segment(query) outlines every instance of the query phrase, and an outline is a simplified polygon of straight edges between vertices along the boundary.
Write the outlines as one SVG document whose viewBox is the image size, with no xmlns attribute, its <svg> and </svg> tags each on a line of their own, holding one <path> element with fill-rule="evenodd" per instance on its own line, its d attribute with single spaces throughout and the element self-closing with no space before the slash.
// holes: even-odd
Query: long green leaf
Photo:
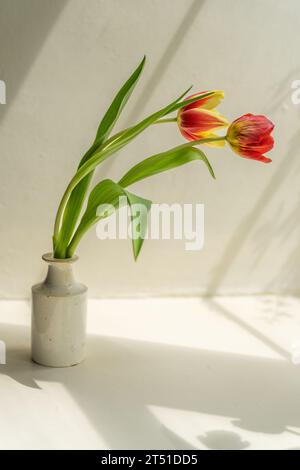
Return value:
<svg viewBox="0 0 300 470">
<path fill-rule="evenodd" d="M 202 160 L 207 166 L 209 171 L 213 178 L 215 178 L 213 170 L 207 158 L 202 150 L 194 147 L 188 147 L 183 145 L 164 152 L 154 155 L 140 162 L 128 171 L 118 183 L 124 188 L 136 182 L 162 172 L 167 171 L 195 160 Z"/>
<path fill-rule="evenodd" d="M 96 136 L 95 143 L 100 144 L 106 139 L 111 132 L 122 111 L 129 99 L 140 76 L 145 65 L 146 57 L 144 56 L 141 62 L 137 68 L 120 90 L 114 99 L 111 105 L 107 111 L 105 115 L 98 128 Z"/>
<path fill-rule="evenodd" d="M 81 160 L 79 166 L 79 168 L 90 159 L 95 152 L 103 143 L 107 138 L 111 132 L 115 124 L 131 95 L 144 67 L 145 61 L 145 56 L 138 67 L 119 91 L 104 116 L 98 128 L 94 143 Z M 60 232 L 57 242 L 56 240 L 55 257 L 64 257 L 66 249 L 74 230 L 91 180 L 93 175 L 93 171 L 83 178 L 72 192 L 65 208 Z"/>
</svg>

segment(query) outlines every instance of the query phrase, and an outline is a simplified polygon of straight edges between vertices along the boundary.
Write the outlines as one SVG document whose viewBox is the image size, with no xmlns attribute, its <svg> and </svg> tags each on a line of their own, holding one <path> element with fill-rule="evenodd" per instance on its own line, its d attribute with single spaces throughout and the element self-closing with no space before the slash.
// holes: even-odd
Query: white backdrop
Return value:
<svg viewBox="0 0 300 470">
<path fill-rule="evenodd" d="M 218 180 L 212 181 L 203 165 L 196 162 L 135 185 L 131 190 L 156 202 L 200 202 L 205 204 L 205 246 L 201 252 L 186 252 L 182 241 L 146 241 L 138 263 L 133 262 L 130 241 L 98 241 L 93 229 L 80 246 L 77 276 L 90 287 L 90 296 L 181 295 L 211 293 L 291 293 L 299 290 L 300 276 L 299 175 L 300 165 L 300 136 L 299 127 L 300 107 L 291 103 L 291 82 L 300 78 L 299 40 L 300 4 L 298 0 L 88 0 L 0 0 L 0 79 L 5 80 L 7 88 L 7 105 L 0 105 L 0 218 L 0 296 L 8 298 L 28 297 L 30 285 L 42 278 L 46 269 L 39 256 L 50 249 L 53 220 L 59 199 L 81 156 L 92 140 L 100 118 L 117 90 L 146 52 L 147 66 L 139 86 L 124 112 L 118 128 L 133 123 L 172 100 L 193 82 L 195 91 L 219 88 L 225 90 L 226 98 L 219 110 L 230 120 L 247 112 L 267 114 L 275 123 L 276 149 L 272 152 L 273 164 L 266 165 L 241 159 L 228 150 L 207 150 Z M 175 126 L 161 126 L 149 130 L 101 167 L 96 179 L 105 177 L 118 178 L 130 166 L 142 158 L 183 141 Z"/>
</svg>

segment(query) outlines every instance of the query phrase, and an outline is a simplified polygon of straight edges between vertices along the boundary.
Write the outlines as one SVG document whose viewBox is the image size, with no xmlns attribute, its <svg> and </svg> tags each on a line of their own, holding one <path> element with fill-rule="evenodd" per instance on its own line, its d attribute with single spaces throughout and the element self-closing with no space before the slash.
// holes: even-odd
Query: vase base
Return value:
<svg viewBox="0 0 300 470">
<path fill-rule="evenodd" d="M 51 363 L 46 363 L 46 361 L 40 361 L 31 357 L 32 362 L 38 365 L 45 367 L 58 368 L 62 368 L 73 367 L 82 363 L 85 359 L 82 359 L 78 361 L 70 363 L 63 364 Z"/>
</svg>

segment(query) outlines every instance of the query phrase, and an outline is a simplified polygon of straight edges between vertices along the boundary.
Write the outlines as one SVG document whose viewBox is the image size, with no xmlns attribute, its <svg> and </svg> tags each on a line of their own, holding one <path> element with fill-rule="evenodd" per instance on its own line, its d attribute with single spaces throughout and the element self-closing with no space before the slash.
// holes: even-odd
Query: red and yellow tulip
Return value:
<svg viewBox="0 0 300 470">
<path fill-rule="evenodd" d="M 216 90 L 211 96 L 203 98 L 200 97 L 207 92 L 195 94 L 187 98 L 188 99 L 199 96 L 199 100 L 196 101 L 180 109 L 177 116 L 177 121 L 180 131 L 184 137 L 190 141 L 194 141 L 202 139 L 217 137 L 212 131 L 228 126 L 228 121 L 214 109 L 224 97 L 224 92 L 220 90 Z M 224 141 L 208 142 L 207 145 L 218 146 L 224 146 Z"/>
<path fill-rule="evenodd" d="M 273 161 L 271 159 L 264 156 L 263 154 L 271 150 L 274 145 L 274 140 L 271 133 L 274 128 L 274 124 L 269 119 L 262 115 L 245 114 L 234 121 L 232 123 L 229 127 L 226 138 L 234 151 L 242 157 L 260 161 L 266 163 Z"/>
</svg>

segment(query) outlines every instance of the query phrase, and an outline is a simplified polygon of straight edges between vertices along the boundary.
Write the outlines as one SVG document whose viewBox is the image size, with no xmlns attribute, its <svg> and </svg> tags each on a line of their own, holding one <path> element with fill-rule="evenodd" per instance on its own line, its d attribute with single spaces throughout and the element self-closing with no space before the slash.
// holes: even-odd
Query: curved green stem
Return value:
<svg viewBox="0 0 300 470">
<path fill-rule="evenodd" d="M 153 124 L 161 124 L 173 122 L 177 122 L 177 118 L 168 118 L 164 119 L 160 119 L 158 120 Z"/>
<path fill-rule="evenodd" d="M 198 145 L 201 145 L 206 143 L 222 141 L 226 141 L 226 136 L 220 136 L 218 137 L 210 137 L 202 139 L 190 141 L 191 142 L 186 143 L 181 146 L 182 148 L 187 147 Z"/>
<path fill-rule="evenodd" d="M 92 224 L 90 225 L 86 225 L 85 228 L 81 230 L 80 227 L 77 229 L 70 243 L 67 248 L 66 255 L 67 258 L 71 258 L 73 256 L 76 249 L 83 236 L 88 230 Z"/>
<path fill-rule="evenodd" d="M 80 168 L 71 180 L 66 189 L 59 205 L 55 221 L 54 230 L 54 241 L 58 240 L 60 225 L 64 209 L 70 195 L 73 190 L 81 180 L 95 168 L 100 163 L 109 156 L 109 154 L 113 152 L 108 149 L 103 149 L 101 158 L 98 158 L 101 152 L 98 152 L 94 155 L 97 156 L 97 160 L 93 165 L 92 163 L 93 157 L 85 164 Z"/>
<path fill-rule="evenodd" d="M 125 130 L 118 133 L 106 141 L 106 143 L 101 146 L 95 151 L 93 156 L 80 167 L 68 185 L 63 196 L 59 205 L 55 220 L 53 240 L 54 246 L 57 241 L 59 236 L 59 231 L 64 209 L 70 195 L 73 190 L 82 179 L 88 174 L 96 168 L 95 167 L 118 149 L 111 149 L 112 144 L 117 144 L 119 137 L 129 129 L 125 129 Z M 95 162 L 94 163 L 91 169 L 91 162 Z M 102 154 L 102 158 L 98 157 Z"/>
</svg>

